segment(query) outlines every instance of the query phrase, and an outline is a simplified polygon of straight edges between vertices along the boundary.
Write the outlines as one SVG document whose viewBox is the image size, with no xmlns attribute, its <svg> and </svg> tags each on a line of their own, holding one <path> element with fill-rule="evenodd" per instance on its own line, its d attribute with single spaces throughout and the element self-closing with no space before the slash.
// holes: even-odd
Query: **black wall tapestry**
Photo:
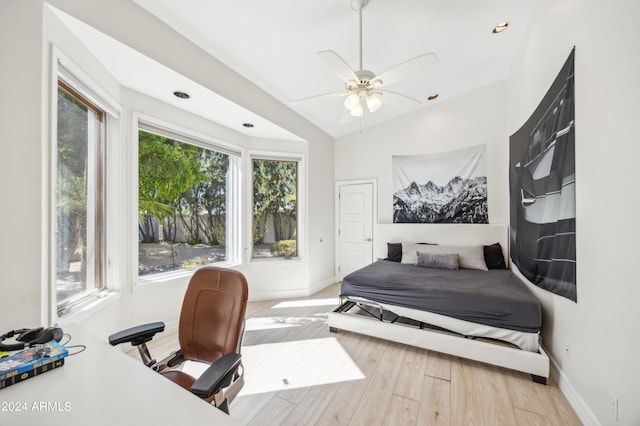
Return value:
<svg viewBox="0 0 640 426">
<path fill-rule="evenodd" d="M 576 279 L 575 219 L 576 215 L 575 187 L 574 61 L 575 47 L 559 74 L 537 108 L 526 123 L 510 137 L 509 177 L 510 181 L 510 251 L 513 262 L 528 280 L 542 288 L 577 302 Z"/>
<path fill-rule="evenodd" d="M 488 223 L 487 185 L 486 170 L 486 145 L 473 146 L 473 147 L 433 154 L 392 157 L 393 177 L 393 223 Z"/>
</svg>

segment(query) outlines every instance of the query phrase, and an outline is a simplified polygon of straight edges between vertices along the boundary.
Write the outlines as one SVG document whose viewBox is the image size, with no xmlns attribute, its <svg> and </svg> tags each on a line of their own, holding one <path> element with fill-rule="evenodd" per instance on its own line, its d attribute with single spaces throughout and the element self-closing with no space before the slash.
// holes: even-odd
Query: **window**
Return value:
<svg viewBox="0 0 640 426">
<path fill-rule="evenodd" d="M 298 202 L 298 161 L 277 160 L 254 158 L 252 162 L 253 170 L 253 215 L 252 228 L 253 258 L 269 258 L 273 257 L 290 258 L 298 256 Z"/>
<path fill-rule="evenodd" d="M 105 253 L 104 230 L 104 200 L 105 196 L 104 179 L 104 169 L 105 113 L 78 93 L 74 88 L 59 79 L 58 86 L 57 109 L 56 186 L 56 234 L 55 238 L 56 288 L 57 305 L 59 316 L 71 304 L 102 288 L 104 284 L 104 263 Z"/>
<path fill-rule="evenodd" d="M 235 257 L 227 246 L 228 236 L 233 234 L 233 208 L 230 194 L 239 156 L 232 152 L 225 152 L 187 136 L 141 123 L 138 147 L 138 238 L 139 255 L 138 270 L 139 276 L 193 268 L 212 263 L 231 260 Z"/>
</svg>

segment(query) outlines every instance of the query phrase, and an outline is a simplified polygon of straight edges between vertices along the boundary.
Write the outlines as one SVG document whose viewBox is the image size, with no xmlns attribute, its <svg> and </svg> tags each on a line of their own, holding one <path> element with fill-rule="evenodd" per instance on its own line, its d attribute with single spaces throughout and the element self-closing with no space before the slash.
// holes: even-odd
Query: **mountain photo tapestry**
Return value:
<svg viewBox="0 0 640 426">
<path fill-rule="evenodd" d="M 486 174 L 486 145 L 481 145 L 468 148 L 426 155 L 392 156 L 393 180 L 393 223 L 488 223 L 487 181 Z"/>
<path fill-rule="evenodd" d="M 575 149 L 574 94 L 574 49 L 543 99 L 526 123 L 510 137 L 509 176 L 510 200 L 510 252 L 513 262 L 527 279 L 537 286 L 577 302 L 576 277 L 576 243 Z"/>
</svg>

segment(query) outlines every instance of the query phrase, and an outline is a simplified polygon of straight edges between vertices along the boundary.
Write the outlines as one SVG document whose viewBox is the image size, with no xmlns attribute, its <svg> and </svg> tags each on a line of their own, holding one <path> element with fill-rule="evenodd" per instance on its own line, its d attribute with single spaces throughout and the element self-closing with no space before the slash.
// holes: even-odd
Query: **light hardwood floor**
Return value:
<svg viewBox="0 0 640 426">
<path fill-rule="evenodd" d="M 554 381 L 550 379 L 547 386 L 534 383 L 525 374 L 344 331 L 329 333 L 325 315 L 337 305 L 338 284 L 334 284 L 309 298 L 250 302 L 247 311 L 247 324 L 242 349 L 246 383 L 241 393 L 230 405 L 231 414 L 249 425 L 518 425 L 581 425 L 579 419 Z M 170 333 L 150 344 L 151 353 L 159 359 L 176 336 Z"/>
</svg>

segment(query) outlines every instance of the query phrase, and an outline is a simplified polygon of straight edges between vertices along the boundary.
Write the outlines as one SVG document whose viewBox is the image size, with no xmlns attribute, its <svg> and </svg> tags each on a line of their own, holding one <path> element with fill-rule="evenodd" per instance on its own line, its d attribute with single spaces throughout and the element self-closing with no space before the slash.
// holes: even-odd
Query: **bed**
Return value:
<svg viewBox="0 0 640 426">
<path fill-rule="evenodd" d="M 524 283 L 506 267 L 507 227 L 502 225 L 456 225 L 460 228 L 438 225 L 422 225 L 419 232 L 408 231 L 414 241 L 385 244 L 384 257 L 343 277 L 339 307 L 329 314 L 330 331 L 336 332 L 341 329 L 390 340 L 529 373 L 536 382 L 545 384 L 549 374 L 549 359 L 540 344 L 541 310 L 539 302 Z M 406 225 L 378 225 L 380 235 L 388 241 L 392 240 L 390 233 L 407 232 Z M 483 257 L 496 254 L 496 245 L 499 249 L 502 265 L 495 266 L 495 258 Z M 402 260 L 390 249 L 402 246 Z M 426 228 L 431 234 L 421 236 Z M 448 264 L 442 265 L 440 261 L 452 261 Z M 459 249 L 461 253 L 447 253 Z M 464 240 L 470 244 L 459 244 Z"/>
</svg>

